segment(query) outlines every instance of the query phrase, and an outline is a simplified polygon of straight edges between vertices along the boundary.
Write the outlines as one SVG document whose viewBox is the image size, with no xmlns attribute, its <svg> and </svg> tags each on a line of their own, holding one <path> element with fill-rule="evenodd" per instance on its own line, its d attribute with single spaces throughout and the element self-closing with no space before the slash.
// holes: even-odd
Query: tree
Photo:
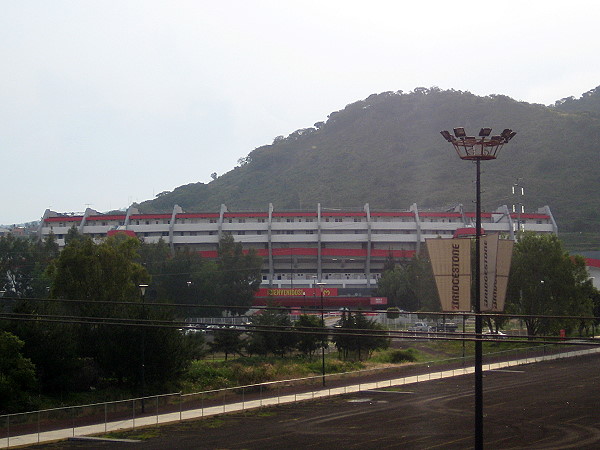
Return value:
<svg viewBox="0 0 600 450">
<path fill-rule="evenodd" d="M 148 283 L 149 279 L 147 271 L 136 261 L 139 257 L 137 251 L 140 242 L 136 239 L 120 235 L 116 235 L 97 245 L 88 237 L 73 239 L 65 247 L 53 264 L 49 268 L 49 273 L 52 278 L 51 294 L 55 298 L 86 300 L 91 301 L 87 303 L 80 303 L 77 307 L 81 314 L 94 314 L 108 312 L 112 306 L 102 306 L 102 302 L 129 301 L 140 298 L 138 285 Z"/>
<path fill-rule="evenodd" d="M 294 325 L 295 330 L 299 332 L 297 339 L 297 349 L 305 355 L 312 357 L 316 350 L 318 350 L 323 344 L 324 336 L 326 332 L 325 327 L 320 318 L 313 315 L 302 314 L 298 319 Z"/>
<path fill-rule="evenodd" d="M 0 370 L 0 414 L 21 411 L 29 409 L 36 403 L 33 400 L 33 395 L 37 386 L 34 364 L 28 358 L 24 357 L 21 351 L 24 345 L 23 341 L 13 334 L 5 331 L 0 331 Z"/>
<path fill-rule="evenodd" d="M 209 344 L 211 352 L 223 352 L 225 355 L 225 360 L 227 360 L 229 354 L 237 354 L 241 356 L 244 343 L 241 338 L 241 333 L 239 330 L 227 328 L 223 328 L 215 331 L 214 334 L 214 340 Z"/>
<path fill-rule="evenodd" d="M 171 303 L 190 305 L 190 308 L 178 309 L 178 316 L 183 317 L 203 317 L 220 314 L 220 309 L 213 308 L 209 310 L 197 306 L 217 303 L 216 299 L 219 280 L 217 266 L 215 262 L 204 260 L 198 253 L 187 250 L 177 252 L 172 257 L 166 244 L 160 242 L 156 244 L 142 244 L 142 263 L 148 270 L 153 280 L 150 286 L 150 294 L 156 300 Z"/>
<path fill-rule="evenodd" d="M 374 350 L 381 349 L 386 349 L 389 345 L 389 338 L 383 336 L 384 330 L 383 326 L 373 320 L 368 318 L 360 312 L 344 312 L 340 321 L 340 326 L 333 335 L 333 341 L 343 358 L 346 359 L 353 356 L 360 360 L 364 357 L 369 358 Z"/>
<path fill-rule="evenodd" d="M 217 265 L 219 273 L 217 293 L 218 303 L 224 305 L 226 310 L 233 314 L 242 314 L 250 308 L 255 294 L 261 284 L 261 275 L 262 259 L 253 248 L 244 254 L 241 243 L 236 243 L 230 233 L 224 233 L 219 242 L 218 259 Z"/>
<path fill-rule="evenodd" d="M 557 333 L 560 328 L 571 330 L 581 324 L 572 320 L 543 318 L 537 316 L 591 316 L 593 311 L 592 297 L 593 293 L 590 287 L 589 277 L 583 258 L 577 256 L 572 257 L 563 249 L 561 241 L 554 235 L 536 235 L 532 233 L 523 233 L 514 247 L 507 296 L 507 310 L 511 313 L 530 316 L 524 319 L 529 335 Z"/>
<path fill-rule="evenodd" d="M 0 290 L 5 291 L 5 296 L 16 297 L 46 297 L 48 294 L 47 290 L 48 282 L 44 277 L 45 270 L 50 261 L 58 255 L 58 246 L 52 234 L 45 240 L 40 242 L 34 240 L 19 238 L 10 234 L 0 237 Z"/>
<path fill-rule="evenodd" d="M 393 270 L 396 266 L 396 262 L 391 250 L 390 250 L 387 256 L 383 266 L 383 272 L 389 271 Z"/>
<path fill-rule="evenodd" d="M 142 244 L 141 261 L 143 266 L 148 269 L 154 280 L 150 287 L 150 293 L 158 300 L 170 303 L 189 304 L 190 308 L 178 311 L 181 316 L 196 317 L 220 315 L 225 310 L 232 314 L 243 314 L 251 305 L 256 291 L 260 285 L 262 260 L 253 250 L 244 253 L 241 243 L 236 243 L 231 235 L 226 232 L 220 240 L 217 262 L 204 260 L 197 252 L 186 250 L 171 255 L 167 245 L 162 240 L 155 244 Z M 224 305 L 224 308 L 198 308 L 203 305 Z"/>
<path fill-rule="evenodd" d="M 73 237 L 48 271 L 52 279 L 51 296 L 58 299 L 79 300 L 67 303 L 71 315 L 101 319 L 106 318 L 124 318 L 145 321 L 172 319 L 172 312 L 166 307 L 147 306 L 139 291 L 139 285 L 148 283 L 150 279 L 146 270 L 139 262 L 138 249 L 141 243 L 136 239 L 118 234 L 97 245 L 89 238 Z M 81 358 L 92 358 L 104 377 L 116 379 L 122 383 L 139 386 L 144 379 L 150 384 L 161 385 L 177 378 L 189 360 L 181 335 L 176 329 L 141 326 L 137 327 L 98 324 L 94 325 L 80 324 L 76 329 L 78 353 Z M 144 351 L 145 347 L 153 351 Z"/>
<path fill-rule="evenodd" d="M 600 322 L 600 290 L 596 289 L 592 284 L 591 289 L 591 295 L 590 297 L 592 301 L 593 307 L 593 315 L 595 318 L 592 324 L 594 328 L 597 327 Z"/>
<path fill-rule="evenodd" d="M 394 320 L 399 318 L 401 313 L 401 310 L 397 307 L 389 307 L 386 312 L 386 317 L 389 319 Z"/>
<path fill-rule="evenodd" d="M 415 302 L 411 302 L 409 298 L 411 291 L 408 278 L 408 272 L 405 266 L 395 265 L 391 269 L 384 271 L 378 281 L 377 294 L 379 296 L 387 297 L 390 305 L 397 306 L 405 310 L 416 310 Z"/>
<path fill-rule="evenodd" d="M 24 343 L 23 354 L 33 362 L 41 390 L 45 392 L 62 392 L 67 387 L 74 390 L 81 388 L 89 388 L 92 382 L 88 377 L 90 373 L 84 370 L 85 359 L 80 357 L 77 332 L 73 325 L 62 323 L 46 322 L 39 320 L 10 322 L 8 330 L 20 338 Z M 63 304 L 40 302 L 28 300 L 20 300 L 15 308 L 16 313 L 27 314 L 35 316 L 50 315 L 64 315 L 71 313 Z"/>
<path fill-rule="evenodd" d="M 253 326 L 254 331 L 250 335 L 246 347 L 247 351 L 252 354 L 266 355 L 270 353 L 281 356 L 295 348 L 297 341 L 297 335 L 292 332 L 293 328 L 289 316 L 285 310 L 281 309 L 267 309 L 253 316 L 251 321 Z"/>
<path fill-rule="evenodd" d="M 415 311 L 419 310 L 428 311 L 436 311 L 440 308 L 439 301 L 434 281 L 429 262 L 427 259 L 420 257 L 414 257 L 410 262 L 400 265 L 394 263 L 393 259 L 390 255 L 385 264 L 387 268 L 378 281 L 377 295 L 387 297 L 390 305 L 398 307 L 403 310 L 410 311 Z"/>
</svg>

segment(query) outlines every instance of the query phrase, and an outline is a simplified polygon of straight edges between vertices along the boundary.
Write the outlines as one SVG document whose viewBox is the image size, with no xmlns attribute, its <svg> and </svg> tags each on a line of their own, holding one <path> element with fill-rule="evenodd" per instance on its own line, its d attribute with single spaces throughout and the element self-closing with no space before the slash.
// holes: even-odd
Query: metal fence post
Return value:
<svg viewBox="0 0 600 450">
<path fill-rule="evenodd" d="M 159 421 L 159 397 L 157 394 L 156 399 L 156 424 L 158 427 Z"/>
<path fill-rule="evenodd" d="M 107 431 L 107 407 L 108 403 L 105 402 L 104 405 L 104 412 L 105 430 L 105 434 Z"/>
<path fill-rule="evenodd" d="M 132 429 L 135 429 L 135 399 L 132 399 Z"/>
</svg>

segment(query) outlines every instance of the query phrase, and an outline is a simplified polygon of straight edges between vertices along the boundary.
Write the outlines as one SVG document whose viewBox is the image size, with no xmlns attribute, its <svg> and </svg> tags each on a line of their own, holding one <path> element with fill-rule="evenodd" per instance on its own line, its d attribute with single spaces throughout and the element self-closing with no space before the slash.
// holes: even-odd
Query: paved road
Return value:
<svg viewBox="0 0 600 450">
<path fill-rule="evenodd" d="M 407 385 L 394 390 L 381 389 L 215 417 L 147 430 L 154 437 L 137 444 L 86 442 L 62 442 L 34 448 L 136 448 L 153 450 L 202 448 L 237 449 L 321 448 L 338 449 L 381 449 L 392 448 L 415 449 L 464 449 L 473 447 L 473 375 L 468 375 Z M 487 449 L 596 449 L 600 448 L 600 355 L 591 355 L 526 365 L 484 373 L 484 442 Z M 139 435 L 140 429 L 132 435 Z"/>
</svg>

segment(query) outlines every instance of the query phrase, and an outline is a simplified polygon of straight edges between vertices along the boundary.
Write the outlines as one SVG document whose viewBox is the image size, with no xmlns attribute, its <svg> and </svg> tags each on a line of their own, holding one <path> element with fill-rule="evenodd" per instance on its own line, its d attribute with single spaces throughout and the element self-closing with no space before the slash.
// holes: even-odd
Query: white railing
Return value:
<svg viewBox="0 0 600 450">
<path fill-rule="evenodd" d="M 93 404 L 48 409 L 30 412 L 0 415 L 0 449 L 89 435 L 161 424 L 224 413 L 336 395 L 407 384 L 468 374 L 473 372 L 473 366 L 467 366 L 468 358 L 455 358 L 450 360 L 424 363 L 420 365 L 400 366 L 395 368 L 373 369 L 270 382 L 185 394 L 181 392 Z M 581 355 L 600 351 L 598 348 L 568 352 L 556 347 L 537 346 L 523 349 L 514 349 L 485 356 L 500 361 L 484 363 L 483 371 L 547 360 Z M 393 373 L 408 368 L 417 374 L 394 378 Z M 435 366 L 443 363 L 457 366 L 446 370 L 435 371 Z M 373 380 L 374 376 L 385 377 L 382 381 Z M 361 382 L 370 376 L 371 380 Z"/>
</svg>

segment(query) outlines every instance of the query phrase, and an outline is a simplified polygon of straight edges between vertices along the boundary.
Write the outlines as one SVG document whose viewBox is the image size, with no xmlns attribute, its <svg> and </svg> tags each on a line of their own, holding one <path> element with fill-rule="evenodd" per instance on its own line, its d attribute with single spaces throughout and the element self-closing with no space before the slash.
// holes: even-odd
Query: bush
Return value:
<svg viewBox="0 0 600 450">
<path fill-rule="evenodd" d="M 417 357 L 416 353 L 414 349 L 407 349 L 405 350 L 393 350 L 385 352 L 379 355 L 377 361 L 384 363 L 399 364 L 405 362 L 413 362 L 417 361 Z"/>
</svg>

